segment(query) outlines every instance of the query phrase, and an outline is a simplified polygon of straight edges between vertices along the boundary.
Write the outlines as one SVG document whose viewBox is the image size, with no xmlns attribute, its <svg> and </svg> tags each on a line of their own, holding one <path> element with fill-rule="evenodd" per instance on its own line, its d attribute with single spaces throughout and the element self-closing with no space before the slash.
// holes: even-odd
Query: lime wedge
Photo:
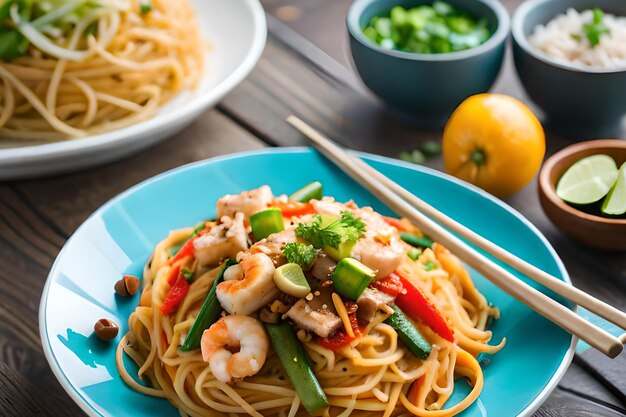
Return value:
<svg viewBox="0 0 626 417">
<path fill-rule="evenodd" d="M 602 213 L 610 215 L 621 215 L 626 213 L 626 161 L 621 166 L 618 173 L 618 177 L 613 187 L 609 192 L 602 206 Z"/>
<path fill-rule="evenodd" d="M 556 194 L 563 200 L 569 203 L 576 204 L 588 204 L 596 202 L 603 198 L 611 189 L 617 179 L 618 173 L 617 167 L 614 160 L 610 156 L 604 155 L 594 155 L 582 159 L 573 164 L 565 173 L 558 182 L 556 189 Z"/>
<path fill-rule="evenodd" d="M 284 292 L 295 297 L 302 298 L 311 292 L 311 289 L 301 268 L 298 264 L 293 263 L 289 263 L 277 268 L 274 272 L 274 282 L 279 289 Z"/>
</svg>

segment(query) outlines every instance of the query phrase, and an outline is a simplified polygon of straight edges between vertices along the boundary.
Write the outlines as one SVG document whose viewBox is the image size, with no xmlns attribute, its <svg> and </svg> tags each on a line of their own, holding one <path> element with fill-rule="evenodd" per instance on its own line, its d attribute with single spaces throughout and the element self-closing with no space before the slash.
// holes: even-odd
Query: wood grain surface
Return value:
<svg viewBox="0 0 626 417">
<path fill-rule="evenodd" d="M 263 0 L 266 9 L 281 19 L 270 17 L 270 37 L 261 61 L 246 81 L 229 94 L 217 108 L 206 113 L 188 129 L 163 143 L 140 154 L 112 164 L 78 173 L 37 180 L 0 183 L 0 416 L 79 416 L 83 413 L 64 392 L 52 374 L 42 352 L 38 328 L 38 304 L 48 271 L 65 241 L 88 216 L 103 203 L 134 184 L 171 168 L 217 155 L 269 146 L 287 146 L 304 144 L 303 138 L 283 121 L 288 114 L 296 113 L 343 144 L 355 149 L 393 156 L 426 140 L 439 140 L 441 132 L 416 129 L 398 120 L 364 89 L 349 67 L 346 35 L 343 20 L 350 0 Z M 556 391 L 535 415 L 544 417 L 613 416 L 626 415 L 626 354 L 608 362 L 592 350 L 577 357 Z M 577 286 L 626 310 L 626 258 L 625 254 L 594 251 L 580 246 L 565 237 L 551 225 L 540 209 L 534 182 L 507 201 L 521 212 L 543 232 L 558 251 Z M 525 99 L 508 58 L 495 90 Z M 571 143 L 572 139 L 548 133 L 549 154 Z M 435 160 L 428 164 L 439 169 L 442 162 Z M 511 11 L 519 1 L 506 1 Z"/>
</svg>

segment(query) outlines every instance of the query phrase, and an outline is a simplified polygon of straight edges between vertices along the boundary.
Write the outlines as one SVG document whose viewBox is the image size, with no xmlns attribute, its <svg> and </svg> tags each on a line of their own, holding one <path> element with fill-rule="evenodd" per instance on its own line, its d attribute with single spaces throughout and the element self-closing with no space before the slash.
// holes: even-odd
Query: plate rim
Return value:
<svg viewBox="0 0 626 417">
<path fill-rule="evenodd" d="M 57 255 L 46 279 L 39 305 L 39 330 L 43 351 L 49 366 L 62 387 L 77 405 L 90 417 L 101 417 L 109 415 L 100 413 L 74 388 L 60 366 L 52 350 L 47 331 L 46 313 L 49 290 L 52 281 L 52 277 L 56 272 L 59 262 L 70 243 L 81 230 L 94 218 L 113 205 L 142 188 L 169 176 L 174 175 L 201 165 L 221 162 L 246 157 L 281 154 L 292 154 L 316 152 L 313 148 L 304 146 L 257 149 L 227 154 L 189 163 L 169 170 L 149 178 L 123 191 L 110 199 L 89 215 L 71 235 Z M 364 159 L 424 172 L 431 175 L 442 178 L 471 190 L 507 211 L 519 220 L 535 234 L 545 246 L 555 261 L 563 279 L 568 285 L 572 285 L 571 279 L 560 257 L 547 239 L 539 229 L 517 210 L 503 201 L 475 186 L 443 172 L 424 166 L 412 164 L 388 157 L 362 152 L 350 151 Z M 557 386 L 569 367 L 575 353 L 578 337 L 572 335 L 571 342 L 569 347 L 551 378 L 533 400 L 514 417 L 529 417 L 539 408 Z M 572 305 L 572 310 L 577 311 L 577 305 Z"/>
<path fill-rule="evenodd" d="M 267 39 L 267 23 L 264 10 L 258 0 L 240 0 L 251 13 L 254 24 L 254 30 L 252 40 L 247 54 L 234 70 L 213 88 L 198 97 L 186 105 L 159 117 L 154 116 L 144 121 L 116 130 L 82 138 L 43 144 L 0 149 L 0 164 L 43 162 L 62 157 L 69 157 L 83 154 L 85 152 L 97 152 L 115 145 L 121 141 L 138 142 L 132 138 L 140 137 L 152 131 L 163 129 L 188 115 L 201 112 L 213 103 L 218 101 L 248 76 L 260 58 L 264 50 Z M 120 136 L 121 131 L 124 135 Z"/>
</svg>

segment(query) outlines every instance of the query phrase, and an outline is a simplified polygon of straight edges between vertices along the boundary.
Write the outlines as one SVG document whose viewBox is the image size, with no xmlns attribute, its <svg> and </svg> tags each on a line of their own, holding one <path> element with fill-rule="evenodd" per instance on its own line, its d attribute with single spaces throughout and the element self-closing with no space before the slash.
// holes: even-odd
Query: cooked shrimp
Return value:
<svg viewBox="0 0 626 417">
<path fill-rule="evenodd" d="M 259 188 L 247 191 L 234 195 L 225 195 L 217 201 L 217 206 L 218 216 L 226 216 L 233 217 L 238 212 L 242 212 L 248 220 L 253 213 L 266 209 L 273 199 L 273 194 L 270 187 L 266 185 Z"/>
<path fill-rule="evenodd" d="M 356 217 L 360 218 L 366 225 L 366 230 L 363 237 L 357 241 L 351 253 L 352 256 L 370 268 L 377 271 L 376 278 L 382 278 L 387 276 L 401 264 L 405 251 L 396 229 L 389 225 L 380 214 L 374 212 L 371 207 L 358 208 L 352 201 L 345 204 L 337 202 L 332 198 L 326 197 L 321 200 L 312 202 L 317 213 L 338 216 L 344 211 L 349 211 Z"/>
<path fill-rule="evenodd" d="M 209 233 L 205 234 L 194 241 L 194 253 L 201 266 L 207 266 L 214 265 L 226 258 L 235 257 L 239 252 L 248 249 L 248 237 L 244 223 L 244 213 L 238 213 L 232 218 L 224 215 L 220 220 L 220 224 L 212 228 Z"/>
<path fill-rule="evenodd" d="M 275 285 L 273 277 L 275 268 L 271 259 L 266 254 L 259 253 L 255 254 L 242 254 L 239 264 L 229 267 L 224 274 L 224 281 L 217 286 L 216 295 L 221 305 L 228 313 L 248 315 L 268 304 L 273 299 L 278 295 L 279 291 Z"/>
<path fill-rule="evenodd" d="M 220 381 L 226 383 L 256 374 L 264 365 L 269 345 L 268 338 L 261 323 L 254 318 L 242 315 L 229 315 L 221 318 L 203 333 L 201 340 L 201 349 L 203 360 L 209 363 L 212 374 Z"/>
</svg>

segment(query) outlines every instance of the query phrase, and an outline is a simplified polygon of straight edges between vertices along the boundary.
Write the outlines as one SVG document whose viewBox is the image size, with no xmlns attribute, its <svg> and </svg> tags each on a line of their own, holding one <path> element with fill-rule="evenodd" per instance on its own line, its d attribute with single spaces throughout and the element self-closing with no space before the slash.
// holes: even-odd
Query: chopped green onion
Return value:
<svg viewBox="0 0 626 417">
<path fill-rule="evenodd" d="M 323 249 L 326 254 L 332 259 L 338 262 L 339 261 L 345 258 L 349 258 L 355 245 L 355 242 L 349 241 L 342 242 L 335 248 L 331 246 L 325 246 Z"/>
<path fill-rule="evenodd" d="M 386 49 L 394 49 L 406 52 L 430 54 L 435 53 L 447 53 L 469 49 L 480 45 L 488 40 L 491 35 L 486 20 L 475 18 L 446 2 L 437 0 L 431 6 L 423 5 L 406 9 L 401 6 L 393 7 L 388 13 L 371 18 L 368 25 L 362 29 L 365 36 L 373 42 Z M 419 158 L 419 152 L 412 155 L 407 153 L 403 156 Z"/>
<path fill-rule="evenodd" d="M 353 300 L 357 300 L 364 290 L 370 283 L 375 278 L 376 272 L 353 258 L 345 258 L 339 261 L 333 272 L 333 286 L 338 293 L 345 298 Z"/>
<path fill-rule="evenodd" d="M 275 352 L 284 368 L 302 404 L 309 414 L 313 414 L 320 410 L 329 406 L 328 400 L 310 365 L 304 348 L 298 339 L 291 325 L 287 321 L 279 324 L 264 324 L 269 336 Z"/>
<path fill-rule="evenodd" d="M 254 237 L 258 241 L 263 239 L 274 233 L 276 233 L 284 230 L 284 222 L 282 212 L 279 208 L 273 207 L 253 214 L 250 218 L 250 223 Z"/>
<path fill-rule="evenodd" d="M 402 152 L 399 156 L 400 159 L 406 162 L 417 164 L 422 164 L 426 162 L 426 157 L 423 152 L 417 149 L 410 152 Z"/>
<path fill-rule="evenodd" d="M 414 261 L 416 261 L 422 253 L 423 252 L 422 249 L 418 248 L 413 248 L 415 249 L 412 249 L 407 253 L 408 257 Z"/>
<path fill-rule="evenodd" d="M 222 308 L 216 296 L 216 288 L 223 280 L 223 276 L 226 269 L 233 265 L 237 264 L 236 260 L 230 259 L 225 263 L 224 267 L 215 279 L 207 296 L 183 343 L 179 349 L 182 351 L 188 351 L 196 349 L 200 347 L 200 343 L 203 332 L 218 320 L 222 312 Z"/>
<path fill-rule="evenodd" d="M 436 263 L 433 262 L 433 261 L 429 261 L 425 264 L 424 265 L 424 270 L 426 271 L 430 271 L 436 269 L 437 267 Z"/>
<path fill-rule="evenodd" d="M 437 156 L 441 154 L 441 145 L 439 142 L 433 141 L 427 141 L 422 144 L 419 148 L 426 157 L 433 157 Z"/>
<path fill-rule="evenodd" d="M 294 201 L 305 203 L 312 199 L 319 200 L 323 197 L 323 187 L 321 183 L 316 181 L 308 185 L 297 191 L 289 197 L 289 200 Z"/>
<path fill-rule="evenodd" d="M 427 236 L 417 236 L 409 233 L 403 232 L 399 232 L 400 236 L 403 241 L 415 247 L 419 248 L 423 248 L 432 247 L 434 242 Z"/>
<path fill-rule="evenodd" d="M 181 268 L 181 270 L 183 276 L 187 282 L 191 282 L 193 277 L 193 273 L 192 270 L 186 267 Z"/>
</svg>

